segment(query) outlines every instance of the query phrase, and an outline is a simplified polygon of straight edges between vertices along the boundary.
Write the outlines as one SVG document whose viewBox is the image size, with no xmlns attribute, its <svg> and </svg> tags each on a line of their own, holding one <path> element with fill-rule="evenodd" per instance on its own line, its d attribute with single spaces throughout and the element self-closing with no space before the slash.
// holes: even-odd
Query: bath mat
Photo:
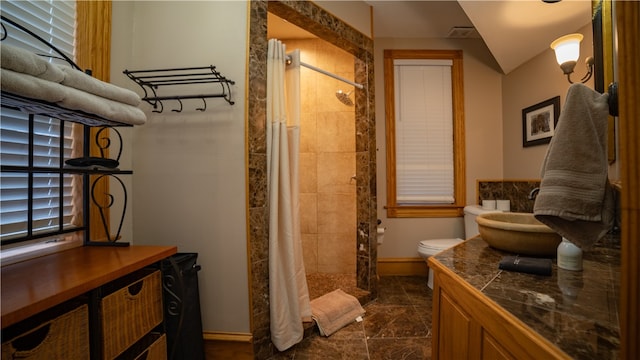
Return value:
<svg viewBox="0 0 640 360">
<path fill-rule="evenodd" d="M 321 335 L 329 336 L 338 330 L 354 321 L 365 313 L 357 298 L 339 289 L 310 301 L 313 318 L 317 324 Z"/>
</svg>

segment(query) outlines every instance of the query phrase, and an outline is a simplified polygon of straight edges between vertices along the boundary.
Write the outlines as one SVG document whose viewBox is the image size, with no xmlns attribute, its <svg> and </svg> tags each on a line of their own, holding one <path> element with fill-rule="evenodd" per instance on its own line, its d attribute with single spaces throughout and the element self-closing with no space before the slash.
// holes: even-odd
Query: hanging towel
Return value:
<svg viewBox="0 0 640 360">
<path fill-rule="evenodd" d="M 608 94 L 600 94 L 582 84 L 572 84 L 569 89 L 559 120 L 542 166 L 540 190 L 534 205 L 534 216 L 539 220 L 573 243 L 582 248 L 588 248 L 605 235 L 612 226 L 615 213 L 614 193 L 608 179 L 607 137 L 608 105 Z"/>
<path fill-rule="evenodd" d="M 312 318 L 316 321 L 318 327 L 321 335 L 329 336 L 343 327 L 353 322 L 359 317 L 363 315 L 365 311 L 355 297 L 346 293 L 340 289 L 338 289 L 330 293 L 326 294 L 311 301 Z"/>
</svg>

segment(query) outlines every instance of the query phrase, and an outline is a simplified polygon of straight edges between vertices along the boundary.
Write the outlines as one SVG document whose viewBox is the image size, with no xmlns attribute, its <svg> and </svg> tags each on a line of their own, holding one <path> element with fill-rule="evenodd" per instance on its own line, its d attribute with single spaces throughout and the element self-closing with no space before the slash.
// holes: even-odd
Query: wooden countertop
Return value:
<svg viewBox="0 0 640 360">
<path fill-rule="evenodd" d="M 150 246 L 104 247 L 85 246 L 1 267 L 1 281 L 0 300 L 2 329 L 49 308 L 87 292 L 118 278 L 175 254 L 178 249 L 174 246 Z"/>
</svg>

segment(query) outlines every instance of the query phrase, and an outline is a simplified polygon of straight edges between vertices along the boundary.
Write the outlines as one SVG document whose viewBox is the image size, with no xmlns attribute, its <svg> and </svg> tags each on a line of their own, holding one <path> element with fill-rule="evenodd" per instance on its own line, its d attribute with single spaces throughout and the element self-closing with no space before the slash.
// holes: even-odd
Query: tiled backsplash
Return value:
<svg viewBox="0 0 640 360">
<path fill-rule="evenodd" d="M 477 203 L 481 204 L 483 200 L 510 200 L 511 212 L 533 212 L 534 200 L 527 199 L 530 193 L 534 188 L 540 187 L 540 180 L 513 180 L 505 179 L 503 180 L 477 180 L 477 186 L 476 191 L 477 199 Z"/>
</svg>

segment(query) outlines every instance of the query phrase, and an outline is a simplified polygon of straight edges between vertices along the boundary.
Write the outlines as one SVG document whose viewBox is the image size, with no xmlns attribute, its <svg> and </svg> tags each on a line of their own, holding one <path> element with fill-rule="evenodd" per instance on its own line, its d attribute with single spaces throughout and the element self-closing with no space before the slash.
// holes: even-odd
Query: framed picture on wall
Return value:
<svg viewBox="0 0 640 360">
<path fill-rule="evenodd" d="M 560 111 L 560 95 L 526 108 L 522 110 L 523 136 L 523 147 L 527 147 L 537 145 L 549 143 L 555 132 L 555 128 L 557 124 Z"/>
</svg>

